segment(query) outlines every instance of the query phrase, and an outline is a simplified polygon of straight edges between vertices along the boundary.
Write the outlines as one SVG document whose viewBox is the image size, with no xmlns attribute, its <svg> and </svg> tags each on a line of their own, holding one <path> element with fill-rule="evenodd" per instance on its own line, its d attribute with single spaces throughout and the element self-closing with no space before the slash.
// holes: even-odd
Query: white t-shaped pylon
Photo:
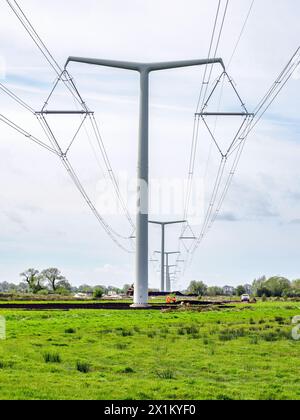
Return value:
<svg viewBox="0 0 300 420">
<path fill-rule="evenodd" d="M 150 72 L 178 68 L 206 65 L 218 63 L 225 69 L 224 63 L 221 58 L 178 61 L 155 63 L 146 63 L 119 61 L 76 57 L 69 57 L 65 66 L 70 62 L 75 62 L 102 66 L 136 71 L 140 73 L 140 114 L 139 135 L 138 158 L 138 171 L 137 175 L 138 179 L 138 193 L 139 197 L 138 204 L 136 226 L 136 277 L 134 291 L 134 303 L 131 307 L 138 308 L 148 307 L 148 209 L 149 193 L 148 189 L 149 175 L 149 76 Z"/>
</svg>

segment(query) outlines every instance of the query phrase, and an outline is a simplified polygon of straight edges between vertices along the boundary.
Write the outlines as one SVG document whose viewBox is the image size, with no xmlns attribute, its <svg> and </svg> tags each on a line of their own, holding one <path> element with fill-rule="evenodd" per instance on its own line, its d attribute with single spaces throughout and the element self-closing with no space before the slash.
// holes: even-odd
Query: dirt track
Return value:
<svg viewBox="0 0 300 420">
<path fill-rule="evenodd" d="M 104 310 L 102 309 L 111 310 L 141 310 L 140 308 L 136 308 L 132 309 L 129 303 L 114 302 L 108 303 L 46 303 L 23 303 L 0 303 L 0 309 L 12 309 L 35 310 L 76 310 L 80 309 L 89 310 Z M 212 305 L 221 306 L 230 302 L 213 302 L 195 301 L 191 301 L 189 305 L 196 306 L 201 306 Z M 148 310 L 160 310 L 170 308 L 175 308 L 179 306 L 181 302 L 177 302 L 179 303 L 171 305 L 163 304 L 154 304 L 150 306 Z"/>
<path fill-rule="evenodd" d="M 26 303 L 0 304 L 0 309 L 14 309 L 37 310 L 72 310 L 76 309 L 93 310 L 107 309 L 112 310 L 126 310 L 131 309 L 129 304 L 125 303 L 121 303 L 116 303 L 62 303 L 64 304 L 56 303 Z M 151 307 L 151 309 L 161 309 L 161 305 Z"/>
</svg>

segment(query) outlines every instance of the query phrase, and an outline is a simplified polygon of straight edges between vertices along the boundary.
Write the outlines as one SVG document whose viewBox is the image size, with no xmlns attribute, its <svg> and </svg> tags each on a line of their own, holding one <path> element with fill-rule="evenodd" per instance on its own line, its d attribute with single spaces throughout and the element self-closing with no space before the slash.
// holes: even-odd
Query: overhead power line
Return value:
<svg viewBox="0 0 300 420">
<path fill-rule="evenodd" d="M 195 116 L 194 123 L 191 150 L 190 155 L 188 175 L 188 184 L 186 197 L 185 202 L 184 219 L 187 217 L 194 172 L 196 155 L 197 153 L 199 133 L 199 121 Z M 214 50 L 213 57 L 212 54 L 213 48 L 216 35 L 221 8 L 222 0 L 218 0 L 218 4 L 211 37 L 208 54 L 208 59 L 216 57 L 220 43 L 225 21 L 228 8 L 229 0 L 226 0 L 225 8 L 224 9 L 220 27 L 218 32 L 216 44 Z M 200 108 L 201 100 L 203 100 L 202 109 L 206 98 L 208 88 L 211 78 L 214 65 L 211 66 L 208 79 L 207 80 L 207 75 L 209 67 L 207 64 L 205 67 L 203 79 L 201 86 L 199 97 L 196 109 L 196 114 Z M 205 92 L 203 97 L 203 95 L 204 85 L 205 87 Z"/>
<path fill-rule="evenodd" d="M 0 84 L 0 90 L 3 92 L 25 109 L 33 114 L 35 113 L 35 111 L 31 106 L 26 103 L 14 93 L 9 89 L 1 83 Z"/>
<path fill-rule="evenodd" d="M 62 74 L 58 78 L 45 102 L 40 115 L 45 118 L 47 114 L 47 107 L 58 85 L 59 81 L 63 80 L 70 80 L 75 91 L 78 97 L 79 101 L 75 102 L 78 110 L 79 108 L 78 102 L 79 102 L 83 113 L 89 120 L 93 132 L 101 155 L 107 171 L 108 177 L 112 185 L 116 195 L 116 197 L 132 230 L 135 231 L 135 225 L 132 219 L 128 208 L 122 196 L 122 195 L 117 178 L 111 164 L 98 124 L 93 112 L 90 112 L 85 102 L 81 96 L 78 90 L 74 81 L 67 70 L 63 70 Z M 116 234 L 123 239 L 128 239 L 128 236 Z M 85 117 L 81 122 L 78 132 L 85 121 Z M 67 154 L 74 141 L 72 141 L 69 147 L 65 153 Z"/>
<path fill-rule="evenodd" d="M 90 120 L 94 134 L 111 182 L 121 207 L 123 210 L 132 230 L 135 230 L 135 226 L 121 193 L 116 176 L 113 170 L 105 147 L 101 136 L 99 127 L 95 118 L 89 111 L 78 90 L 73 79 L 66 70 L 62 69 L 44 42 L 35 29 L 23 10 L 16 0 L 6 0 L 9 6 L 48 63 L 58 76 L 58 78 L 51 91 L 41 111 L 45 111 L 47 105 L 59 82 L 62 81 L 71 93 L 76 104 L 82 107 L 86 113 L 81 122 L 80 126 L 72 140 L 68 148 L 65 152 L 60 147 L 58 142 L 48 124 L 43 123 L 44 117 L 41 113 L 36 113 L 32 108 L 16 95 L 3 85 L 0 85 L 0 89 L 17 102 L 17 103 L 36 115 L 38 120 L 51 143 L 59 156 L 66 156 L 73 144 L 77 135 L 88 116 Z M 123 239 L 130 240 L 129 238 L 122 235 L 110 228 L 111 233 Z M 100 215 L 96 215 L 98 220 Z M 20 129 L 19 132 L 25 131 Z M 81 190 L 83 188 L 81 183 Z M 52 149 L 47 146 L 48 149 Z M 92 208 L 94 214 L 94 209 Z"/>
<path fill-rule="evenodd" d="M 62 150 L 58 142 L 46 120 L 41 116 L 39 117 L 45 133 L 51 142 L 53 143 L 57 150 L 57 153 L 63 165 L 67 171 L 75 185 L 84 199 L 86 203 L 92 211 L 96 218 L 104 229 L 105 231 L 115 244 L 121 249 L 129 253 L 133 252 L 132 251 L 123 246 L 114 236 L 119 236 L 100 214 L 91 200 L 85 189 L 82 184 L 76 172 L 72 166 L 66 154 Z M 123 239 L 128 239 L 127 237 Z"/>
<path fill-rule="evenodd" d="M 60 66 L 45 44 L 41 38 L 38 34 L 33 26 L 16 0 L 6 0 L 8 4 L 14 13 L 21 22 L 23 26 L 29 34 L 39 49 L 58 76 L 62 71 Z M 41 46 L 39 46 L 42 45 L 42 49 Z"/>
<path fill-rule="evenodd" d="M 252 0 L 247 14 L 240 33 L 238 37 L 238 39 L 236 43 L 231 56 L 228 63 L 227 67 L 227 71 L 228 71 L 230 66 L 237 51 L 242 38 L 248 23 L 252 10 L 254 6 L 255 0 Z"/>
<path fill-rule="evenodd" d="M 16 0 L 5 0 L 26 31 L 32 40 L 53 70 L 58 76 L 62 73 L 63 69 L 61 67 L 54 58 L 39 35 L 37 33 L 33 26 Z M 76 96 L 71 85 L 67 82 L 64 82 L 67 88 L 74 97 Z"/>
<path fill-rule="evenodd" d="M 190 202 L 190 198 L 192 189 L 195 165 L 195 161 L 198 147 L 199 129 L 199 120 L 196 116 L 194 120 L 192 140 L 189 164 L 188 175 L 188 180 L 187 191 L 184 204 L 184 213 L 183 218 L 186 219 L 187 218 Z M 208 53 L 208 59 L 212 58 L 212 54 L 220 15 L 222 3 L 222 0 L 219 0 L 218 3 L 211 36 Z M 213 66 L 211 68 L 208 79 L 207 80 L 207 75 L 209 67 L 207 64 L 205 68 L 196 110 L 198 113 L 202 98 L 204 102 L 207 92 L 207 86 L 210 82 Z M 217 40 L 213 55 L 213 58 L 216 58 L 220 42 L 228 7 L 229 0 L 226 0 L 226 4 L 224 10 L 220 28 L 218 33 Z M 203 94 L 204 86 L 206 87 L 205 90 L 204 99 Z M 183 232 L 182 229 L 181 236 Z"/>
<path fill-rule="evenodd" d="M 213 57 L 214 59 L 217 55 L 219 48 L 223 32 L 229 4 L 229 0 L 226 0 L 226 1 L 221 21 L 218 35 L 216 45 L 214 51 Z M 202 105 L 202 109 L 207 98 L 207 94 L 212 75 L 214 67 L 215 66 L 211 66 L 210 68 L 208 80 L 203 82 L 205 86 L 205 92 L 203 98 Z M 198 112 L 198 111 L 199 110 L 195 111 Z"/>
<path fill-rule="evenodd" d="M 189 210 L 194 178 L 196 158 L 198 148 L 199 138 L 200 118 L 195 115 L 194 119 L 192 139 L 189 164 L 188 175 L 187 190 L 184 202 L 184 208 L 183 219 L 188 219 Z M 208 55 L 209 60 L 211 57 L 216 58 L 221 40 L 229 4 L 229 0 L 226 0 L 222 11 L 223 0 L 218 0 L 216 12 L 213 24 L 212 32 L 209 44 Z M 199 110 L 201 106 L 202 109 L 207 96 L 208 89 L 211 79 L 214 66 L 211 66 L 210 71 L 208 64 L 205 67 L 196 109 L 196 114 Z M 184 232 L 184 228 L 183 226 L 180 236 L 182 236 Z M 178 249 L 180 249 L 180 239 L 179 241 Z"/>
<path fill-rule="evenodd" d="M 16 124 L 6 117 L 4 115 L 0 114 L 0 121 L 2 122 L 16 131 L 35 143 L 53 153 L 57 155 L 59 155 L 59 153 L 53 148 L 52 148 L 40 140 L 36 137 L 32 135 L 18 125 Z"/>
<path fill-rule="evenodd" d="M 222 0 L 218 0 L 218 4 L 215 18 L 210 42 L 209 46 L 208 55 L 208 59 L 211 58 L 212 50 L 215 36 L 216 32 L 219 15 L 221 6 Z M 202 97 L 203 90 L 206 83 L 206 77 L 208 69 L 208 65 L 206 65 L 204 71 L 203 80 L 201 86 L 199 97 L 196 110 L 198 111 L 198 109 L 199 109 Z"/>
<path fill-rule="evenodd" d="M 101 152 L 106 167 L 113 186 L 117 197 L 123 210 L 126 217 L 133 230 L 135 230 L 135 225 L 132 219 L 127 206 L 126 205 L 120 190 L 120 188 L 113 169 L 104 144 L 99 128 L 98 124 L 94 116 L 95 115 L 89 115 L 94 131 L 97 141 L 98 146 Z"/>
<path fill-rule="evenodd" d="M 300 65 L 300 48 L 299 46 L 283 71 L 280 74 L 271 87 L 267 93 L 260 102 L 255 109 L 255 121 L 252 125 L 250 131 L 251 132 L 259 122 L 270 107 L 274 102 Z"/>
<path fill-rule="evenodd" d="M 194 246 L 190 255 L 189 265 L 192 263 L 195 252 L 203 240 L 206 234 L 211 228 L 215 221 L 216 221 L 228 192 L 242 155 L 247 139 L 249 135 L 259 122 L 263 116 L 274 102 L 282 90 L 291 78 L 296 70 L 300 65 L 300 47 L 299 47 L 289 61 L 265 95 L 263 97 L 255 108 L 253 112 L 254 117 L 247 121 L 234 147 L 229 154 L 228 157 L 235 155 L 230 171 L 225 181 L 224 186 L 218 198 L 215 192 L 217 188 L 219 190 L 221 182 L 219 174 L 220 172 L 220 167 L 218 172 L 209 206 L 201 232 Z"/>
<path fill-rule="evenodd" d="M 11 120 L 0 113 L 0 121 L 40 146 L 49 151 L 59 156 L 63 164 L 74 183 L 98 220 L 112 240 L 122 249 L 127 252 L 131 252 L 112 237 L 114 235 L 127 240 L 128 238 L 120 235 L 110 227 L 96 209 L 89 198 L 83 186 L 75 172 L 74 169 L 69 166 L 69 162 L 66 158 L 66 155 L 61 148 L 48 124 L 45 121 L 40 114 L 36 114 L 34 110 L 21 99 L 2 84 L 0 84 L 0 89 L 28 111 L 34 114 L 37 118 L 42 127 L 45 134 L 52 145 L 51 147 L 33 135 L 29 133 Z M 87 116 L 86 114 L 82 121 L 82 125 Z M 71 143 L 67 150 L 68 151 L 71 145 Z"/>
</svg>

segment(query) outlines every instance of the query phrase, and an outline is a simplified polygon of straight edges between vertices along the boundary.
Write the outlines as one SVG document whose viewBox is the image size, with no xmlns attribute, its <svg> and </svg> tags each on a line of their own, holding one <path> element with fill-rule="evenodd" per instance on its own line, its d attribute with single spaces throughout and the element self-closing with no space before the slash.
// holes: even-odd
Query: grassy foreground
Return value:
<svg viewBox="0 0 300 420">
<path fill-rule="evenodd" d="M 200 312 L 182 311 L 164 313 L 153 311 L 97 311 L 89 310 L 40 312 L 1 310 L 0 315 L 7 319 L 7 339 L 0 342 L 0 399 L 296 399 L 300 399 L 300 343 L 291 339 L 291 319 L 300 313 L 299 303 L 272 302 L 248 306 L 239 306 L 219 311 Z"/>
</svg>

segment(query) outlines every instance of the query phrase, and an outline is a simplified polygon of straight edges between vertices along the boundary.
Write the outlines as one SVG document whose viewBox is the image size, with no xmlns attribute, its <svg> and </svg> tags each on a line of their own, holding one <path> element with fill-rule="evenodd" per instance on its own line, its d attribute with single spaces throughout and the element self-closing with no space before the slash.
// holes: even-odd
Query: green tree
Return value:
<svg viewBox="0 0 300 420">
<path fill-rule="evenodd" d="M 219 287 L 215 286 L 211 286 L 213 287 L 208 287 L 207 291 L 207 295 L 213 297 L 218 296 L 222 296 L 223 294 L 223 289 Z"/>
<path fill-rule="evenodd" d="M 268 279 L 267 280 L 265 276 L 253 282 L 253 288 L 254 292 L 258 297 L 262 297 L 264 295 L 267 297 L 280 297 L 288 295 L 292 290 L 293 286 L 291 282 L 287 279 L 279 276 L 275 276 Z"/>
<path fill-rule="evenodd" d="M 69 285 L 66 279 L 61 273 L 59 269 L 55 268 L 49 268 L 44 270 L 43 270 L 41 274 L 42 279 L 47 282 L 49 287 L 52 292 L 56 292 L 58 289 L 62 288 L 66 288 L 67 285 Z"/>
<path fill-rule="evenodd" d="M 131 285 L 129 284 L 125 284 L 123 287 L 122 291 L 125 295 L 131 287 Z"/>
<path fill-rule="evenodd" d="M 282 297 L 284 292 L 285 292 L 291 289 L 291 282 L 287 279 L 283 277 L 279 277 L 275 276 L 276 277 L 272 277 L 265 282 L 264 287 L 265 287 L 271 292 L 271 296 L 276 297 Z"/>
<path fill-rule="evenodd" d="M 298 280 L 294 280 L 292 283 L 292 288 L 296 290 L 300 290 L 300 279 L 296 279 Z"/>
<path fill-rule="evenodd" d="M 68 281 L 61 281 L 56 289 L 55 293 L 64 296 L 69 296 L 72 292 L 72 287 Z"/>
<path fill-rule="evenodd" d="M 244 286 L 243 285 L 239 285 L 238 287 L 237 285 L 236 291 L 236 295 L 239 296 L 243 296 L 241 295 L 246 294 L 246 290 Z"/>
<path fill-rule="evenodd" d="M 21 282 L 17 287 L 17 291 L 20 293 L 27 293 L 28 291 L 28 284 L 25 282 Z"/>
<path fill-rule="evenodd" d="M 84 284 L 85 285 L 80 285 L 78 288 L 78 292 L 81 293 L 91 293 L 93 292 L 93 288 L 91 286 Z"/>
<path fill-rule="evenodd" d="M 28 285 L 29 291 L 35 294 L 42 290 L 44 288 L 43 283 L 43 278 L 40 274 L 38 270 L 31 268 L 20 274 L 20 275 L 23 279 Z"/>
<path fill-rule="evenodd" d="M 103 288 L 99 287 L 96 287 L 95 289 L 94 287 L 93 296 L 95 299 L 99 299 L 102 298 L 103 294 L 104 296 L 104 292 Z"/>
<path fill-rule="evenodd" d="M 254 280 L 252 284 L 253 292 L 256 295 L 258 295 L 258 290 L 262 288 L 266 281 L 266 276 L 263 276 L 259 278 Z"/>
<path fill-rule="evenodd" d="M 188 288 L 188 292 L 191 294 L 194 294 L 202 297 L 203 296 L 207 293 L 208 287 L 201 281 L 192 281 L 189 286 Z"/>
</svg>

